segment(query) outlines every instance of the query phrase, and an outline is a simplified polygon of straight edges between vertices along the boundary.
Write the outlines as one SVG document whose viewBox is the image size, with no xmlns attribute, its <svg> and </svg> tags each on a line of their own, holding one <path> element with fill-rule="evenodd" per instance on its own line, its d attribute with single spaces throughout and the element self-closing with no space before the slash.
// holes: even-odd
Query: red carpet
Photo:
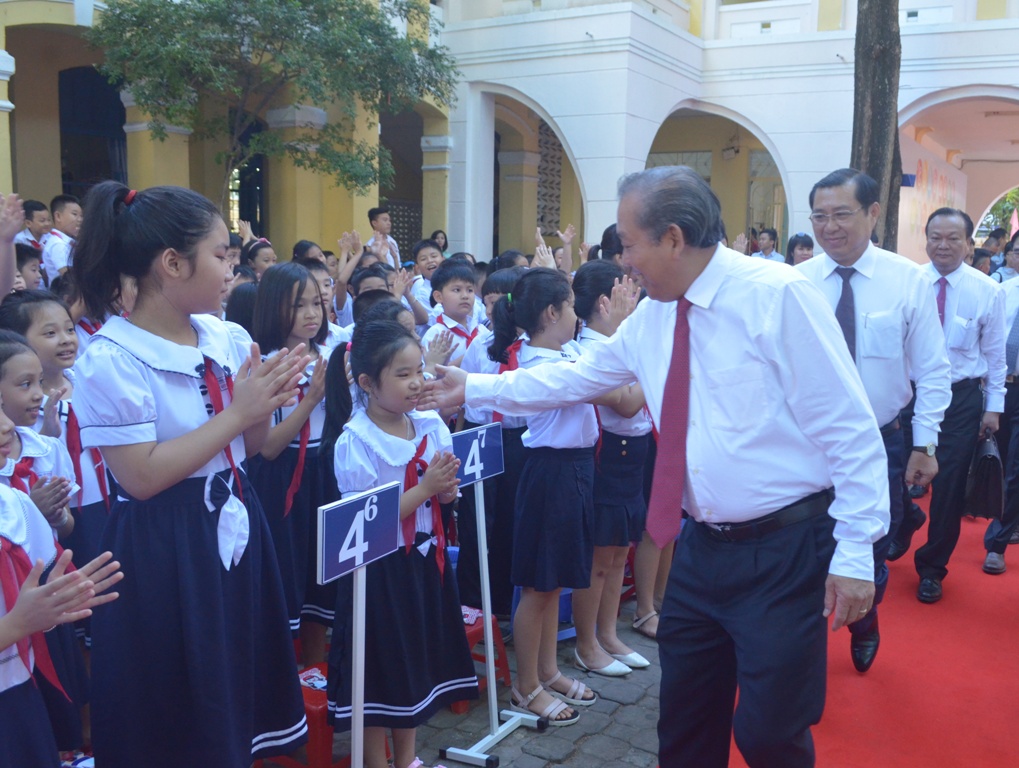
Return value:
<svg viewBox="0 0 1019 768">
<path fill-rule="evenodd" d="M 856 672 L 850 659 L 848 632 L 844 629 L 830 636 L 827 702 L 822 722 L 813 729 L 818 768 L 1012 768 L 1019 765 L 1019 545 L 1010 546 L 1005 558 L 1009 569 L 1004 575 L 990 576 L 981 570 L 985 552 L 981 541 L 988 521 L 963 520 L 961 539 L 950 563 L 942 600 L 934 605 L 921 604 L 914 595 L 919 581 L 913 565 L 912 552 L 926 540 L 926 526 L 914 537 L 912 550 L 891 566 L 890 584 L 880 611 L 881 647 L 873 668 L 864 676 Z M 747 768 L 734 745 L 729 768 Z"/>
</svg>

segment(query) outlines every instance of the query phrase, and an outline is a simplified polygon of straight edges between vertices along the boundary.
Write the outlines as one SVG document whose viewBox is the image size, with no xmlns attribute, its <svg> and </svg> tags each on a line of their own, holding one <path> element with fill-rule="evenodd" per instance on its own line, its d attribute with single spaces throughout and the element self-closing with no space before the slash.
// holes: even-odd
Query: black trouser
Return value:
<svg viewBox="0 0 1019 768">
<path fill-rule="evenodd" d="M 902 532 L 908 531 L 910 535 L 921 527 L 924 519 L 922 510 L 915 502 L 910 494 L 908 481 L 904 481 L 901 487 L 902 503 L 902 512 L 900 521 L 892 520 L 889 537 L 902 542 L 903 538 Z M 913 384 L 914 394 L 909 404 L 900 412 L 900 422 L 902 426 L 904 455 L 903 460 L 904 471 L 908 464 L 913 447 L 912 432 L 912 420 L 914 415 L 915 397 L 915 385 Z M 889 489 L 894 493 L 896 489 Z"/>
<path fill-rule="evenodd" d="M 953 384 L 951 402 L 942 421 L 937 452 L 938 472 L 931 485 L 930 517 L 927 542 L 914 553 L 915 568 L 921 578 L 931 577 L 941 580 L 947 575 L 947 565 L 960 535 L 967 476 L 978 438 L 983 411 L 983 396 L 978 379 L 967 379 Z"/>
<path fill-rule="evenodd" d="M 814 749 L 809 727 L 820 720 L 825 700 L 827 634 L 822 612 L 828 568 L 834 550 L 833 519 L 823 514 L 748 541 L 722 542 L 711 536 L 704 525 L 689 519 L 684 524 L 673 562 L 657 634 L 662 674 L 661 681 L 659 733 L 661 768 L 724 768 L 728 765 L 731 735 L 751 768 L 808 768 L 814 765 Z M 737 685 L 740 703 L 733 714 Z"/>
<path fill-rule="evenodd" d="M 991 521 L 985 534 L 985 550 L 1004 555 L 1011 536 L 1019 526 L 1019 381 L 1006 384 L 1006 394 L 1004 410 L 998 435 L 998 443 L 1005 471 L 1005 503 L 1003 519 Z"/>
</svg>

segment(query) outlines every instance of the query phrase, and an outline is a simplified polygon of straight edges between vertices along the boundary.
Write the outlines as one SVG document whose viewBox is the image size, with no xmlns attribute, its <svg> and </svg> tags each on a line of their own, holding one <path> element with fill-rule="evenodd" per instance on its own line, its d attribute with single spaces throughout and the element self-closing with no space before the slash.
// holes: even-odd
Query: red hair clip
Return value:
<svg viewBox="0 0 1019 768">
<path fill-rule="evenodd" d="M 125 195 L 124 202 L 125 206 L 129 206 L 134 201 L 137 191 L 132 189 Z"/>
</svg>

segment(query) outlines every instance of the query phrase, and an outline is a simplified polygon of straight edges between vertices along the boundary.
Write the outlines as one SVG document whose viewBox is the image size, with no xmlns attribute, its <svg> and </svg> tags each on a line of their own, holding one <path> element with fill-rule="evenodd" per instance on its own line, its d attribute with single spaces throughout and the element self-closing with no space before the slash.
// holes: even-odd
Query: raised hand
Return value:
<svg viewBox="0 0 1019 768">
<path fill-rule="evenodd" d="M 0 205 L 0 242 L 12 242 L 15 236 L 25 228 L 25 217 L 21 199 L 16 193 L 4 196 Z"/>
<path fill-rule="evenodd" d="M 305 354 L 305 344 L 300 344 L 292 351 L 284 348 L 262 362 L 257 344 L 252 343 L 250 356 L 241 367 L 235 379 L 233 399 L 229 407 L 239 415 L 246 428 L 267 419 L 276 409 L 294 403 L 298 394 L 297 382 L 310 360 Z"/>
<path fill-rule="evenodd" d="M 391 289 L 391 293 L 398 299 L 404 296 L 409 296 L 410 294 L 413 277 L 409 271 L 405 270 L 397 270 L 394 276 Z"/>
<path fill-rule="evenodd" d="M 71 494 L 71 481 L 62 477 L 55 476 L 51 477 L 39 477 L 30 490 L 30 498 L 42 513 L 51 527 L 56 527 L 65 522 L 65 513 Z"/>
<path fill-rule="evenodd" d="M 552 249 L 542 242 L 540 245 L 536 246 L 535 255 L 531 265 L 536 268 L 544 268 L 557 269 Z"/>
<path fill-rule="evenodd" d="M 324 357 L 320 355 L 315 365 L 305 393 L 304 398 L 312 400 L 315 403 L 319 403 L 324 399 L 326 390 L 326 378 L 327 364 Z"/>
<path fill-rule="evenodd" d="M 557 236 L 562 241 L 564 246 L 571 244 L 577 234 L 573 224 L 571 222 L 566 228 L 565 232 L 557 231 Z"/>
<path fill-rule="evenodd" d="M 59 417 L 59 403 L 68 390 L 65 386 L 60 388 L 51 390 L 47 395 L 47 399 L 43 409 L 43 420 L 40 434 L 47 436 L 58 438 L 61 436 L 62 428 Z"/>
<path fill-rule="evenodd" d="M 545 241 L 541 232 L 540 226 L 537 226 L 536 229 L 535 240 L 535 244 L 536 248 L 538 248 L 545 245 Z"/>
<path fill-rule="evenodd" d="M 586 242 L 582 242 L 579 247 L 579 255 L 581 264 L 585 263 L 588 259 L 588 254 L 590 249 L 590 245 Z"/>
<path fill-rule="evenodd" d="M 431 339 L 425 352 L 424 359 L 426 370 L 433 372 L 435 366 L 446 364 L 453 347 L 453 335 L 451 331 L 447 330 L 443 330 Z"/>
<path fill-rule="evenodd" d="M 735 238 L 732 245 L 732 249 L 744 254 L 748 253 L 747 252 L 748 240 L 745 233 L 741 232 Z"/>
<path fill-rule="evenodd" d="M 423 475 L 421 483 L 430 495 L 442 495 L 447 496 L 455 494 L 459 482 L 456 477 L 460 462 L 453 453 L 440 451 L 434 454 L 428 468 Z"/>
<path fill-rule="evenodd" d="M 250 223 L 249 221 L 238 220 L 238 233 L 242 240 L 242 244 L 245 244 L 255 239 Z"/>
</svg>

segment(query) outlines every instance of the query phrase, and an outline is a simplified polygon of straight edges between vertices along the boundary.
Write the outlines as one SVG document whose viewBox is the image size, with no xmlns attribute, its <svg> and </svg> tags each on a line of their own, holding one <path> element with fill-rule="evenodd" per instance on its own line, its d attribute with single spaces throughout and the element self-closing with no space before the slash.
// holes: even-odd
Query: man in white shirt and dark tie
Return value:
<svg viewBox="0 0 1019 768">
<path fill-rule="evenodd" d="M 609 340 L 590 348 L 576 363 L 484 376 L 452 369 L 429 386 L 420 407 L 468 403 L 520 416 L 581 402 L 638 379 L 660 436 L 647 530 L 660 547 L 674 538 L 686 513 L 657 632 L 662 670 L 659 731 L 661 768 L 727 768 L 732 736 L 750 767 L 806 768 L 815 764 L 810 728 L 823 713 L 828 615 L 835 630 L 869 611 L 873 598 L 873 544 L 889 529 L 886 463 L 878 426 L 837 325 L 822 296 L 798 272 L 723 248 L 720 206 L 707 184 L 689 167 L 657 167 L 622 179 L 617 229 L 624 249 L 622 260 L 649 295 Z"/>
<path fill-rule="evenodd" d="M 926 252 L 931 261 L 921 269 L 931 286 L 931 296 L 935 299 L 952 372 L 952 399 L 943 419 L 937 453 L 939 472 L 931 486 L 930 517 L 927 542 L 914 553 L 914 563 L 921 580 L 917 596 L 924 603 L 938 602 L 942 595 L 942 581 L 948 573 L 947 565 L 959 538 L 967 475 L 979 435 L 998 430 L 1000 415 L 1004 409 L 1006 375 L 1003 292 L 993 280 L 964 263 L 973 229 L 972 221 L 961 211 L 942 207 L 931 214 L 926 225 Z"/>
</svg>

